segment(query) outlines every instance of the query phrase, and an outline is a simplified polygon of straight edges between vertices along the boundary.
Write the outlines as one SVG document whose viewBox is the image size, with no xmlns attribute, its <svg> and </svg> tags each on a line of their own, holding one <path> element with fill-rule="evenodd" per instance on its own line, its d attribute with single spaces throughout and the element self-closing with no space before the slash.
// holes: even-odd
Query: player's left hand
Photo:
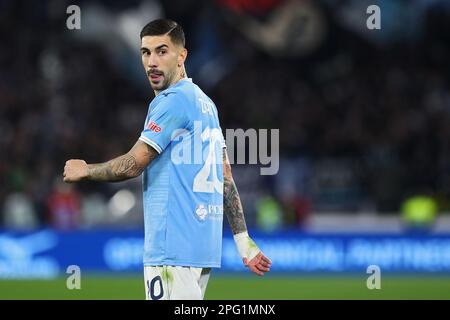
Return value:
<svg viewBox="0 0 450 320">
<path fill-rule="evenodd" d="M 265 275 L 263 274 L 270 271 L 271 263 L 270 259 L 265 256 L 262 252 L 259 252 L 254 258 L 249 261 L 248 260 L 248 259 L 244 257 L 243 260 L 244 265 L 248 267 L 251 271 L 260 276 L 261 276 Z"/>
<path fill-rule="evenodd" d="M 263 276 L 265 273 L 270 271 L 271 263 L 270 259 L 266 257 L 258 247 L 254 241 L 249 236 L 247 231 L 239 233 L 233 236 L 239 253 L 245 266 L 249 268 L 251 271 L 260 276 Z"/>
</svg>

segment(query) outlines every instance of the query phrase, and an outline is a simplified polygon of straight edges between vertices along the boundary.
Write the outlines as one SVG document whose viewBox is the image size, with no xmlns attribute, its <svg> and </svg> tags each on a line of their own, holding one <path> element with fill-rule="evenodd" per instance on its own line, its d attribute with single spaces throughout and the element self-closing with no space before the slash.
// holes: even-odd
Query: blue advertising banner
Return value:
<svg viewBox="0 0 450 320">
<path fill-rule="evenodd" d="M 399 272 L 450 273 L 450 235 L 413 235 L 353 234 L 310 234 L 298 232 L 285 232 L 273 234 L 252 233 L 254 239 L 261 248 L 273 261 L 272 272 L 364 272 L 369 265 L 378 265 L 383 272 Z M 83 272 L 142 272 L 143 232 L 134 230 L 128 231 L 97 230 L 66 232 L 45 229 L 28 233 L 4 231 L 0 232 L 0 278 L 54 278 L 64 273 L 69 265 L 78 265 Z M 230 234 L 224 234 L 221 271 L 230 272 L 239 272 L 245 270 Z"/>
</svg>

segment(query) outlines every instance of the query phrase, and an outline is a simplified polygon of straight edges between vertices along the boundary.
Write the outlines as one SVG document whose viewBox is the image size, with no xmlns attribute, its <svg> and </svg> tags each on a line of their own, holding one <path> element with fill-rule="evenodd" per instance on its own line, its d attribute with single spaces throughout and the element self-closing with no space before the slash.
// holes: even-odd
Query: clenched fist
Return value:
<svg viewBox="0 0 450 320">
<path fill-rule="evenodd" d="M 65 165 L 64 170 L 64 182 L 75 182 L 83 180 L 87 178 L 88 176 L 88 167 L 87 163 L 83 160 L 68 160 Z"/>
</svg>

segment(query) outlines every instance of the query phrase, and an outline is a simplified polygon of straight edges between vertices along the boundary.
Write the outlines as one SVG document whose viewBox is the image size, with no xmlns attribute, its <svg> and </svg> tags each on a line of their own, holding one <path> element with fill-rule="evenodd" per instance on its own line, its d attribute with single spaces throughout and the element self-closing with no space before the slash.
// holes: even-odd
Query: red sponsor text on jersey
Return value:
<svg viewBox="0 0 450 320">
<path fill-rule="evenodd" d="M 162 131 L 161 127 L 157 125 L 154 121 L 150 121 L 147 126 L 148 129 L 157 133 L 161 132 Z"/>
</svg>

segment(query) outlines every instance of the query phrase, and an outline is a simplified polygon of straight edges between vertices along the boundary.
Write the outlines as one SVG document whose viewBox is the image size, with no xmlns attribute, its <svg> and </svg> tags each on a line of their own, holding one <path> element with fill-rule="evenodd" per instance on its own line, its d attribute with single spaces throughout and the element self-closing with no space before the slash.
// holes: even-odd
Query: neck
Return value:
<svg viewBox="0 0 450 320">
<path fill-rule="evenodd" d="M 181 70 L 175 78 L 169 85 L 169 87 L 175 84 L 182 79 L 186 79 L 187 77 L 184 65 L 181 68 Z M 159 94 L 159 93 L 164 90 L 154 90 L 155 96 Z"/>
</svg>

